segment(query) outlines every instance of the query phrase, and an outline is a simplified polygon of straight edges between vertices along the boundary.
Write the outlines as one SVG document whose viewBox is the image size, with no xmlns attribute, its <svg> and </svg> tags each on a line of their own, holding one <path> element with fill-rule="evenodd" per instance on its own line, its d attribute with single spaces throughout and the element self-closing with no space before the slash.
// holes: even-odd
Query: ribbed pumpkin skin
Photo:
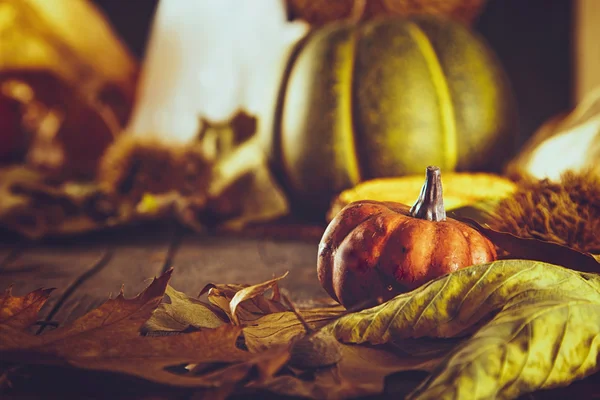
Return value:
<svg viewBox="0 0 600 400">
<path fill-rule="evenodd" d="M 317 266 L 317 275 L 322 286 L 333 299 L 348 308 L 380 297 L 385 301 L 397 295 L 414 289 L 438 277 L 472 265 L 494 261 L 497 256 L 494 245 L 484 236 L 471 227 L 451 218 L 437 222 L 411 217 L 410 207 L 399 203 L 370 201 L 366 200 L 348 204 L 331 222 L 324 233 L 319 246 Z"/>
<path fill-rule="evenodd" d="M 504 73 L 486 44 L 460 24 L 430 17 L 409 19 L 380 19 L 356 25 L 348 23 L 330 25 L 312 34 L 291 61 L 289 75 L 283 85 L 280 107 L 280 115 L 275 124 L 276 157 L 286 186 L 296 203 L 318 209 L 325 208 L 333 195 L 366 179 L 419 173 L 428 165 L 437 165 L 446 170 L 497 170 L 512 152 L 516 132 L 513 99 Z"/>
</svg>

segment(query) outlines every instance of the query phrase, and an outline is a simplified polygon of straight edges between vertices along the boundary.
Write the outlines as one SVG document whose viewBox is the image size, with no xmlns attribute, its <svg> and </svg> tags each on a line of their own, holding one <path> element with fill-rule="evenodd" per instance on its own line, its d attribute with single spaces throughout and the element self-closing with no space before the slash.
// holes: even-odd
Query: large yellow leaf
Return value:
<svg viewBox="0 0 600 400">
<path fill-rule="evenodd" d="M 345 342 L 377 344 L 398 341 L 404 338 L 435 337 L 459 337 L 474 332 L 472 336 L 456 347 L 410 397 L 421 399 L 457 398 L 513 398 L 532 391 L 567 385 L 596 371 L 600 330 L 600 277 L 545 263 L 522 260 L 507 260 L 470 267 L 442 277 L 412 292 L 398 296 L 385 304 L 340 318 L 333 329 L 336 336 Z"/>
</svg>

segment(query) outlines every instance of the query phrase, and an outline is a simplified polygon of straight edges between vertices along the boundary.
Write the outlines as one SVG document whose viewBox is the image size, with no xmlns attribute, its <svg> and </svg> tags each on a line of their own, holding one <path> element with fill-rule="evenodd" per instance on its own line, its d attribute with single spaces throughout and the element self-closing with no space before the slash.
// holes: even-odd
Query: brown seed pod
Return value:
<svg viewBox="0 0 600 400">
<path fill-rule="evenodd" d="M 281 294 L 282 299 L 290 308 L 304 327 L 305 331 L 292 339 L 292 345 L 290 349 L 290 358 L 288 362 L 290 366 L 303 369 L 320 368 L 335 365 L 342 359 L 341 345 L 329 330 L 315 330 L 310 327 L 292 302 L 283 294 Z"/>
</svg>

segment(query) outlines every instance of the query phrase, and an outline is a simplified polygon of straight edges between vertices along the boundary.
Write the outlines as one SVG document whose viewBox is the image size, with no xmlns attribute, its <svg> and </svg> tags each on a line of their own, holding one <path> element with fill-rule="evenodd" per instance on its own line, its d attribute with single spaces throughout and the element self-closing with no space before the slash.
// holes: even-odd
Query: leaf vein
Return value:
<svg viewBox="0 0 600 400">
<path fill-rule="evenodd" d="M 453 275 L 449 275 L 445 280 L 445 281 L 442 287 L 433 297 L 428 303 L 421 311 L 415 322 L 412 326 L 413 332 L 416 331 L 416 328 L 419 323 L 425 312 L 444 291 L 447 286 L 452 278 Z"/>
</svg>

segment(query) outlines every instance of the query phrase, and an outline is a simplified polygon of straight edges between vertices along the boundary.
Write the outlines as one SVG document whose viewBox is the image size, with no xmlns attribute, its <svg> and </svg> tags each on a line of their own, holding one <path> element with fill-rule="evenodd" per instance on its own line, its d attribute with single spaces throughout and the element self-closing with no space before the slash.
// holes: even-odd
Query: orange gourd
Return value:
<svg viewBox="0 0 600 400">
<path fill-rule="evenodd" d="M 398 294 L 414 289 L 435 278 L 468 266 L 496 260 L 497 255 L 494 245 L 477 230 L 459 221 L 446 217 L 443 201 L 440 168 L 428 166 L 425 184 L 417 201 L 412 207 L 400 203 L 371 201 L 356 201 L 343 208 L 329 224 L 320 242 L 318 254 L 318 277 L 323 287 L 331 297 L 346 307 L 356 307 L 378 298 L 386 300 Z"/>
</svg>

